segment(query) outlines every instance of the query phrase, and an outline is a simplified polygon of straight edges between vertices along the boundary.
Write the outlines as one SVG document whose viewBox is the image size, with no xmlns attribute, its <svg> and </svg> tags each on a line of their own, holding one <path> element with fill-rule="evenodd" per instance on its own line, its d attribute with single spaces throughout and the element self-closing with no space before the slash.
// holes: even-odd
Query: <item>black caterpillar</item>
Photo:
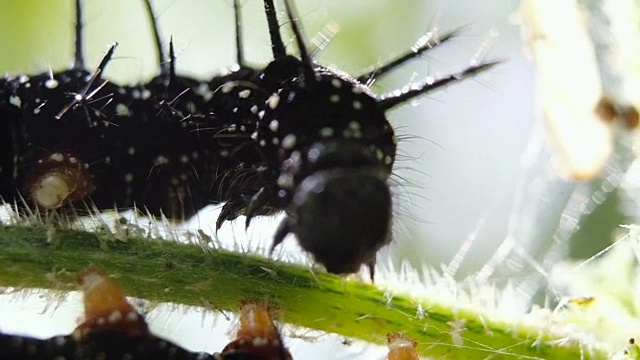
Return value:
<svg viewBox="0 0 640 360">
<path fill-rule="evenodd" d="M 0 359 L 25 360 L 65 359 L 70 360 L 100 359 L 107 360 L 261 360 L 291 360 L 292 356 L 284 344 L 278 330 L 274 324 L 266 307 L 252 303 L 244 303 L 240 310 L 240 326 L 235 339 L 229 343 L 219 352 L 212 354 L 201 352 L 192 352 L 170 341 L 154 335 L 149 329 L 143 315 L 137 312 L 118 287 L 110 278 L 96 268 L 90 268 L 77 278 L 84 295 L 85 320 L 70 334 L 44 339 L 0 333 Z"/>
<path fill-rule="evenodd" d="M 388 182 L 396 155 L 396 136 L 385 115 L 387 110 L 430 91 L 474 75 L 495 65 L 491 62 L 474 64 L 462 71 L 434 81 L 410 85 L 389 95 L 376 97 L 364 83 L 381 76 L 439 44 L 430 40 L 372 71 L 356 77 L 313 63 L 289 0 L 283 2 L 301 56 L 297 57 L 286 53 L 273 0 L 264 0 L 274 60 L 261 70 L 246 66 L 242 57 L 238 4 L 235 0 L 238 71 L 203 82 L 176 75 L 172 44 L 167 61 L 157 77 L 142 86 L 118 86 L 100 77 L 115 51 L 115 44 L 94 72 L 86 71 L 82 55 L 82 21 L 81 0 L 76 0 L 77 12 L 75 63 L 72 69 L 55 74 L 7 77 L 0 82 L 0 194 L 8 202 L 24 197 L 27 204 L 43 210 L 67 209 L 83 203 L 90 208 L 104 209 L 140 207 L 152 214 L 178 219 L 189 217 L 207 204 L 225 202 L 215 227 L 245 214 L 247 227 L 253 217 L 284 210 L 287 216 L 277 229 L 272 248 L 281 243 L 289 232 L 297 236 L 300 245 L 331 273 L 352 273 L 367 265 L 372 276 L 377 251 L 390 241 L 392 202 Z M 161 65 L 165 59 L 150 3 L 146 1 L 156 40 Z"/>
</svg>

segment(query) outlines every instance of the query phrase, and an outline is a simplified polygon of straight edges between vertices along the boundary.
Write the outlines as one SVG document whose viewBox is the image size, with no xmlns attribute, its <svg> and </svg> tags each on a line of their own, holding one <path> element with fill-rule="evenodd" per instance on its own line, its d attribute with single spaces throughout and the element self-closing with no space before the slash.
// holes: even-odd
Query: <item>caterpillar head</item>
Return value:
<svg viewBox="0 0 640 360">
<path fill-rule="evenodd" d="M 395 159 L 396 145 L 393 130 L 376 101 L 362 85 L 343 75 L 323 68 L 313 70 L 313 77 L 296 77 L 284 83 L 279 91 L 269 98 L 258 127 L 258 141 L 280 166 L 277 182 L 277 202 L 287 204 L 287 217 L 280 227 L 274 240 L 274 246 L 280 243 L 289 232 L 296 235 L 301 246 L 312 254 L 315 260 L 324 265 L 330 273 L 356 273 L 363 263 L 373 268 L 377 251 L 390 241 L 392 206 L 390 191 L 387 182 Z"/>
</svg>

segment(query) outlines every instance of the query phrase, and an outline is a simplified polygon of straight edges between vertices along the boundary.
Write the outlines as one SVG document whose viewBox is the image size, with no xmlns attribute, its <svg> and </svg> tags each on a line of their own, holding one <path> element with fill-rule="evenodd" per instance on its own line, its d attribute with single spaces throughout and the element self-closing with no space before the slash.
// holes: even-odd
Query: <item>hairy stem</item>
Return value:
<svg viewBox="0 0 640 360">
<path fill-rule="evenodd" d="M 115 241 L 109 236 L 79 231 L 57 231 L 56 241 L 47 241 L 47 229 L 43 227 L 0 226 L 0 285 L 6 287 L 75 290 L 75 276 L 89 265 L 98 266 L 115 279 L 127 294 L 155 301 L 200 306 L 207 304 L 223 310 L 234 310 L 242 299 L 264 299 L 280 310 L 284 322 L 381 343 L 387 333 L 400 331 L 420 342 L 419 350 L 424 355 L 450 359 L 487 358 L 498 359 L 506 358 L 607 359 L 606 353 L 551 329 L 541 320 L 539 326 L 516 319 L 511 323 L 495 320 L 478 310 L 461 308 L 458 304 L 444 305 L 428 299 L 416 299 L 385 293 L 374 286 L 318 272 L 314 274 L 306 267 L 278 262 L 251 255 L 218 250 L 205 250 L 202 246 L 129 237 L 126 241 Z M 418 303 L 423 311 L 417 314 Z"/>
</svg>

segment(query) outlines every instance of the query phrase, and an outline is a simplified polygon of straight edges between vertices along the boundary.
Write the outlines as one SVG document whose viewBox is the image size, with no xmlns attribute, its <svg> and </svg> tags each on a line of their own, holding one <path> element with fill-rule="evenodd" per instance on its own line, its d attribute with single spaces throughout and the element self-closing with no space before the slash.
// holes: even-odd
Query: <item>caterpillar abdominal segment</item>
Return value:
<svg viewBox="0 0 640 360">
<path fill-rule="evenodd" d="M 458 73 L 378 97 L 362 82 L 384 75 L 438 44 L 438 40 L 421 42 L 409 52 L 367 73 L 355 77 L 315 63 L 310 54 L 290 0 L 284 0 L 284 9 L 295 38 L 299 57 L 286 52 L 273 0 L 263 0 L 274 59 L 262 69 L 253 69 L 244 63 L 238 0 L 234 1 L 236 24 L 237 69 L 203 82 L 176 74 L 173 44 L 169 42 L 169 53 L 166 57 L 151 3 L 145 0 L 158 53 L 159 75 L 141 86 L 120 86 L 102 78 L 116 47 L 112 46 L 94 72 L 85 68 L 82 51 L 82 1 L 76 0 L 77 11 L 74 64 L 71 69 L 52 74 L 6 77 L 0 81 L 0 171 L 0 197 L 8 201 L 23 197 L 41 210 L 63 209 L 89 201 L 88 206 L 103 209 L 135 207 L 174 219 L 186 219 L 210 203 L 225 203 L 216 222 L 216 228 L 244 214 L 248 227 L 253 217 L 283 211 L 287 214 L 275 233 L 272 250 L 290 234 L 295 235 L 300 245 L 331 273 L 354 273 L 366 264 L 373 279 L 377 251 L 391 241 L 392 200 L 388 182 L 395 161 L 397 140 L 385 113 L 394 107 L 450 83 L 464 79 L 488 69 L 496 63 L 476 63 Z"/>
</svg>

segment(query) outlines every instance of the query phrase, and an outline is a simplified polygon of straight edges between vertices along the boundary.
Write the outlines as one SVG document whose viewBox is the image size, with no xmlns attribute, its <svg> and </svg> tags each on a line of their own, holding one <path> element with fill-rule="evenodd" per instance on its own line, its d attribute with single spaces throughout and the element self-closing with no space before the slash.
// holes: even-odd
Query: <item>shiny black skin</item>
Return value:
<svg viewBox="0 0 640 360">
<path fill-rule="evenodd" d="M 241 159 L 246 162 L 258 162 L 259 154 L 248 139 L 254 127 L 242 117 L 222 117 L 212 111 L 214 106 L 223 115 L 229 106 L 237 107 L 216 95 L 207 101 L 195 91 L 204 83 L 176 76 L 168 87 L 158 78 L 147 84 L 133 87 L 119 86 L 91 78 L 92 74 L 84 70 L 72 69 L 53 74 L 53 81 L 47 73 L 31 77 L 8 77 L 0 81 L 0 116 L 3 120 L 1 132 L 7 141 L 0 144 L 0 196 L 7 201 L 18 199 L 20 191 L 29 200 L 23 186 L 26 176 L 38 166 L 37 160 L 55 152 L 69 152 L 88 164 L 96 186 L 88 204 L 71 204 L 81 213 L 87 209 L 137 208 L 144 212 L 176 219 L 186 219 L 208 204 L 223 201 L 234 191 L 245 191 L 243 183 L 234 177 L 233 173 Z M 233 76 L 246 76 L 238 72 L 230 76 L 213 79 L 209 85 L 218 87 Z M 73 105 L 74 96 L 85 97 Z M 247 127 L 244 134 L 238 129 Z M 57 82 L 57 87 L 46 86 Z M 85 96 L 95 90 L 91 97 Z"/>
<path fill-rule="evenodd" d="M 46 339 L 40 339 L 15 335 L 8 335 L 0 333 L 0 359 L 25 360 L 51 360 L 63 358 L 67 360 L 78 360 L 93 359 L 116 360 L 126 359 L 139 360 L 197 360 L 214 359 L 210 354 L 198 352 L 191 352 L 167 340 L 159 338 L 147 332 L 139 336 L 129 336 L 121 332 L 112 330 L 104 330 L 90 334 L 80 341 L 75 340 L 72 335 L 54 337 Z"/>
<path fill-rule="evenodd" d="M 265 140 L 264 152 L 279 164 L 280 173 L 275 191 L 275 202 L 283 205 L 288 215 L 275 234 L 274 246 L 278 245 L 288 233 L 294 234 L 303 248 L 311 253 L 316 261 L 324 265 L 329 272 L 341 274 L 357 272 L 363 263 L 373 268 L 377 251 L 390 241 L 392 209 L 391 194 L 387 183 L 396 150 L 393 131 L 384 114 L 366 88 L 354 80 L 320 67 L 313 67 L 313 77 L 303 76 L 288 79 L 272 97 L 280 99 L 276 107 L 266 106 L 264 115 L 258 124 L 258 141 Z M 294 146 L 285 146 L 292 135 L 296 140 Z M 277 131 L 270 129 L 273 120 L 279 123 Z M 304 70 L 305 64 L 299 62 L 299 67 Z"/>
<path fill-rule="evenodd" d="M 67 360 L 80 360 L 93 359 L 116 360 L 128 359 L 135 360 L 271 360 L 270 356 L 237 351 L 210 354 L 203 352 L 192 352 L 168 340 L 156 336 L 147 331 L 137 336 L 133 336 L 121 331 L 109 329 L 102 330 L 91 330 L 81 339 L 77 339 L 73 334 L 41 339 L 25 336 L 0 333 L 0 360 L 54 360 L 63 358 Z M 279 358 L 283 360 L 290 360 L 291 356 L 286 348 L 282 346 L 282 353 Z"/>
<path fill-rule="evenodd" d="M 247 226 L 256 210 L 268 207 L 285 210 L 287 215 L 276 232 L 271 250 L 283 241 L 287 234 L 294 234 L 300 245 L 331 273 L 342 274 L 357 272 L 363 264 L 368 266 L 372 279 L 377 251 L 391 240 L 392 205 L 390 188 L 387 183 L 395 159 L 396 147 L 394 132 L 385 115 L 385 110 L 367 87 L 352 77 L 312 63 L 306 55 L 303 38 L 295 30 L 301 55 L 299 59 L 288 54 L 282 49 L 277 49 L 279 30 L 278 26 L 270 28 L 276 58 L 261 73 L 257 84 L 270 93 L 258 122 L 254 138 L 268 162 L 267 168 L 277 169 L 277 177 L 258 193 L 251 197 L 241 213 L 247 216 Z M 273 2 L 266 0 L 265 7 L 269 23 L 276 24 Z M 295 27 L 296 21 L 289 11 L 290 22 Z"/>
</svg>

